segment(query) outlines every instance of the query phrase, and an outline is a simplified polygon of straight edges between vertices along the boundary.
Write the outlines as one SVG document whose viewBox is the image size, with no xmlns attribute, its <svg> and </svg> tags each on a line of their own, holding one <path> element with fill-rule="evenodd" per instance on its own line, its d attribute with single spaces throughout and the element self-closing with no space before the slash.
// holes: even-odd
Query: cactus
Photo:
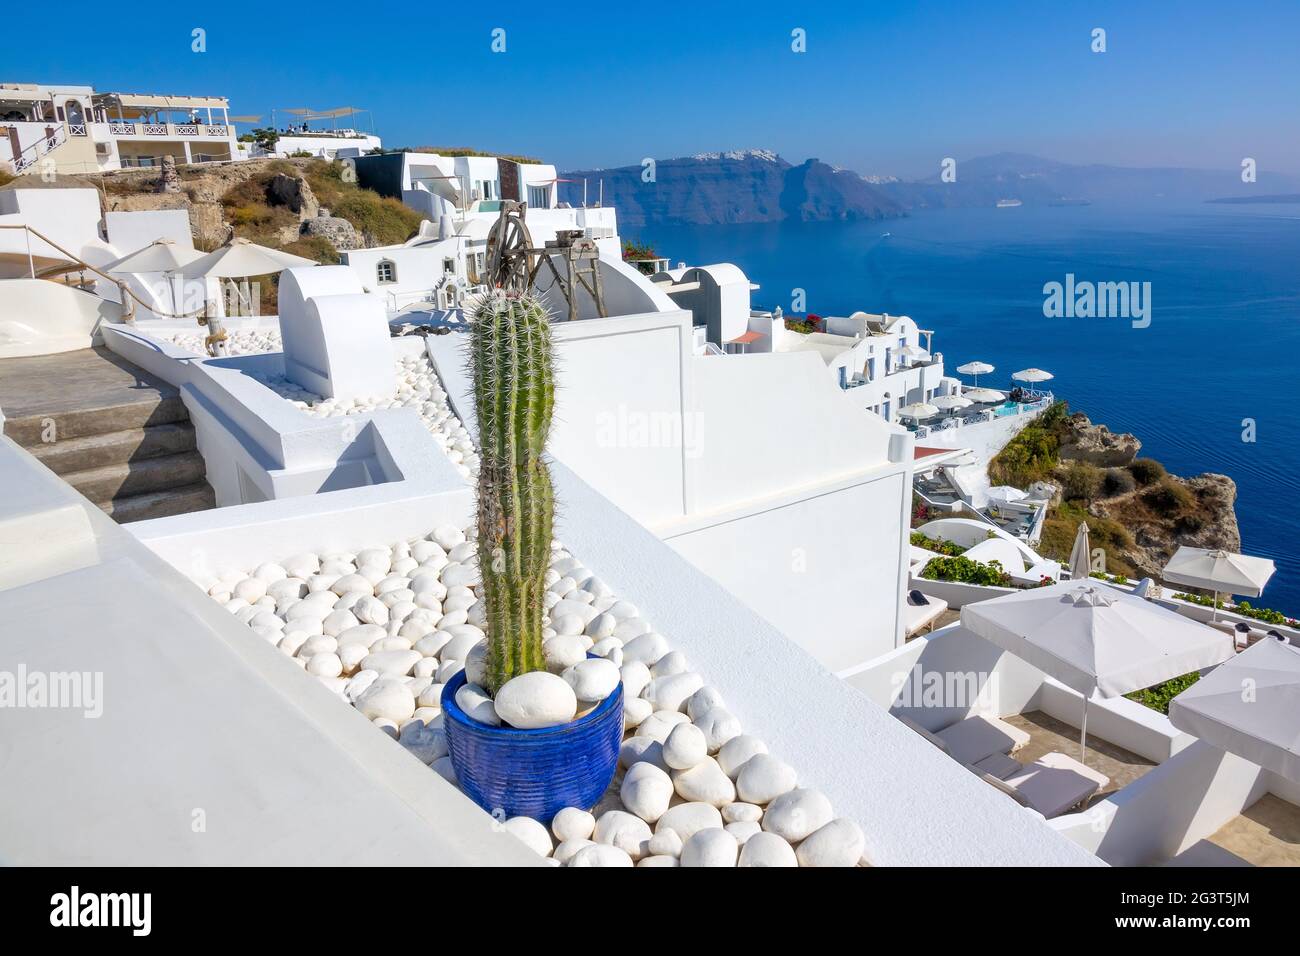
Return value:
<svg viewBox="0 0 1300 956">
<path fill-rule="evenodd" d="M 554 493 L 544 451 L 551 424 L 554 397 L 553 358 L 549 317 L 544 307 L 531 295 L 513 296 L 498 292 L 478 303 L 470 337 L 470 363 L 475 396 L 480 455 L 477 497 L 477 538 L 487 618 L 486 690 L 492 695 L 511 678 L 546 667 L 542 651 L 543 603 L 552 537 Z"/>
</svg>

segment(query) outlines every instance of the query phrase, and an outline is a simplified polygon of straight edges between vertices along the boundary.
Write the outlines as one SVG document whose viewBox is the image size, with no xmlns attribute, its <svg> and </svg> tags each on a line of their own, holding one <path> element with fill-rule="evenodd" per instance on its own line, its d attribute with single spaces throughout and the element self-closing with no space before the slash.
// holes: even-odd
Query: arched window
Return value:
<svg viewBox="0 0 1300 956">
<path fill-rule="evenodd" d="M 397 271 L 395 262 L 389 259 L 385 259 L 378 262 L 376 266 L 376 277 L 378 284 L 391 284 L 397 282 Z"/>
</svg>

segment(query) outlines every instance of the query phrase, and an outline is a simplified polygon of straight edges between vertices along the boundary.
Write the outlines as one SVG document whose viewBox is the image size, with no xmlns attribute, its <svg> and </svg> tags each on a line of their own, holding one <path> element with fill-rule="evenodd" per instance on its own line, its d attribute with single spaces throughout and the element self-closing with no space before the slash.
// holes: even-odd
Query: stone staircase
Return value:
<svg viewBox="0 0 1300 956">
<path fill-rule="evenodd" d="M 204 462 L 196 447 L 194 430 L 178 391 L 101 348 L 55 355 L 0 360 L 0 408 L 5 411 L 4 433 L 116 520 L 123 523 L 214 508 L 214 492 L 206 481 Z M 36 389 L 15 400 L 24 378 Z M 56 382 L 64 382 L 65 392 L 55 395 Z"/>
</svg>

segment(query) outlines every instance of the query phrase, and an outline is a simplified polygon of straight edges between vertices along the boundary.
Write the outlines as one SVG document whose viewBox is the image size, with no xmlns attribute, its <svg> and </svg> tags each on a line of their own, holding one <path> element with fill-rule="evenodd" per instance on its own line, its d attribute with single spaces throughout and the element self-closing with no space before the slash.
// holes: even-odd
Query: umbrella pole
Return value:
<svg viewBox="0 0 1300 956">
<path fill-rule="evenodd" d="M 1212 610 L 1212 623 L 1217 622 L 1217 612 L 1219 600 L 1219 593 L 1216 589 L 1213 593 Z"/>
<path fill-rule="evenodd" d="M 1085 695 L 1080 741 L 1080 762 L 1086 764 L 1086 734 L 1089 698 Z"/>
</svg>

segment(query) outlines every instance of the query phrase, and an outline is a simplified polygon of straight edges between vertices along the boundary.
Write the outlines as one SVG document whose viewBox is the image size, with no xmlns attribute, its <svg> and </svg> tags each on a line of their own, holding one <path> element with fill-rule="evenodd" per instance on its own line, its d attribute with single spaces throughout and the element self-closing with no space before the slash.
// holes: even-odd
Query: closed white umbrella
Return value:
<svg viewBox="0 0 1300 956">
<path fill-rule="evenodd" d="M 1069 581 L 964 606 L 961 611 L 961 626 L 1041 670 L 1083 695 L 1084 707 L 1080 743 L 1082 760 L 1086 750 L 1087 701 L 1095 691 L 1108 698 L 1121 695 L 1221 663 L 1234 655 L 1233 642 L 1229 636 L 1151 602 L 1098 582 Z"/>
<path fill-rule="evenodd" d="M 1214 591 L 1213 620 L 1217 620 L 1217 606 L 1219 593 L 1258 597 L 1276 569 L 1273 560 L 1238 554 L 1219 549 L 1206 549 L 1181 546 L 1171 558 L 1161 575 L 1166 582 Z"/>
<path fill-rule="evenodd" d="M 187 264 L 180 270 L 180 274 L 188 278 L 238 278 L 276 274 L 288 268 L 317 265 L 316 261 L 256 244 L 244 238 L 235 238 L 229 243 Z"/>
<path fill-rule="evenodd" d="M 986 493 L 987 500 L 991 502 L 1008 503 L 1022 500 L 1028 497 L 1026 492 L 1011 486 L 992 486 Z"/>
<path fill-rule="evenodd" d="M 942 410 L 953 410 L 968 407 L 974 403 L 970 399 L 957 395 L 940 395 L 932 398 L 929 403 Z"/>
<path fill-rule="evenodd" d="M 1275 639 L 1264 639 L 1235 656 L 1174 698 L 1169 709 L 1170 722 L 1177 728 L 1293 781 L 1300 782 L 1300 648 Z"/>
<path fill-rule="evenodd" d="M 898 414 L 902 417 L 917 419 L 931 417 L 939 413 L 940 409 L 931 404 L 922 402 L 906 405 L 899 409 Z"/>
<path fill-rule="evenodd" d="M 907 345 L 896 350 L 894 354 L 899 357 L 905 358 L 916 361 L 929 361 L 931 357 L 930 352 L 915 346 Z"/>
<path fill-rule="evenodd" d="M 977 388 L 966 388 L 963 393 L 967 398 L 975 402 L 984 403 L 1000 402 L 1006 400 L 1006 395 L 1002 392 L 994 389 L 977 387 Z"/>
<path fill-rule="evenodd" d="M 1071 578 L 1075 580 L 1086 579 L 1090 577 L 1091 567 L 1090 530 L 1086 522 L 1081 522 L 1078 527 L 1069 562 Z"/>
<path fill-rule="evenodd" d="M 1051 380 L 1055 377 L 1050 373 L 1037 368 L 1030 368 L 1014 372 L 1011 378 L 1016 381 L 1031 383 L 1039 383 Z"/>
<path fill-rule="evenodd" d="M 965 374 L 974 376 L 976 386 L 978 386 L 978 375 L 991 373 L 995 370 L 994 366 L 986 362 L 980 361 L 973 361 L 957 367 L 956 371 L 960 374 Z"/>
</svg>

